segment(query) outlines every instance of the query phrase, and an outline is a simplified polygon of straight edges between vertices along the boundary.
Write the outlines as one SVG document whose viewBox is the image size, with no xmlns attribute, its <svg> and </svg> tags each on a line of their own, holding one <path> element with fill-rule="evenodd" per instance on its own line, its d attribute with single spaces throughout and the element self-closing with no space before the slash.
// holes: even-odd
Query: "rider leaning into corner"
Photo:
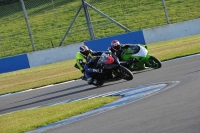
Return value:
<svg viewBox="0 0 200 133">
<path fill-rule="evenodd" d="M 88 73 L 95 72 L 100 73 L 103 71 L 98 69 L 89 68 L 88 65 L 85 64 L 89 64 L 87 63 L 91 62 L 92 58 L 95 56 L 99 56 L 104 52 L 99 52 L 93 51 L 86 46 L 84 45 L 80 47 L 80 51 L 76 53 L 76 62 L 75 67 L 79 69 L 83 74 L 84 76 L 81 78 L 84 79 L 86 78 L 87 81 L 87 79 L 89 80 L 88 78 L 90 78 L 90 76 L 88 77 L 88 75 L 87 77 Z M 86 70 L 88 71 L 85 71 Z"/>
<path fill-rule="evenodd" d="M 130 44 L 121 44 L 118 40 L 114 40 L 111 42 L 111 46 L 107 49 L 109 50 L 118 57 L 118 58 L 121 62 L 121 54 L 123 51 L 123 49 L 126 49 L 130 47 Z M 126 65 L 128 65 L 132 63 L 133 63 L 134 59 L 131 60 L 127 62 L 126 61 Z"/>
<path fill-rule="evenodd" d="M 123 49 L 125 49 L 129 48 L 130 45 L 128 44 L 119 44 L 121 43 L 117 40 L 113 40 L 111 43 L 111 46 L 107 49 L 109 50 L 116 55 L 119 59 L 120 61 L 120 56 L 122 52 Z"/>
<path fill-rule="evenodd" d="M 95 82 L 90 75 L 94 72 L 95 73 L 102 73 L 103 70 L 101 69 L 94 69 L 93 67 L 95 66 L 99 59 L 99 56 L 103 54 L 101 53 L 111 53 L 116 55 L 119 59 L 120 61 L 120 55 L 123 49 L 125 49 L 129 47 L 131 45 L 125 44 L 119 44 L 121 43 L 117 40 L 113 40 L 111 43 L 111 45 L 108 49 L 108 51 L 100 52 L 93 51 L 86 46 L 85 45 L 80 47 L 80 51 L 76 53 L 76 63 L 75 67 L 79 69 L 84 75 L 82 79 L 86 79 L 88 83 L 89 84 L 93 84 L 93 82 Z M 132 62 L 126 62 L 126 66 L 127 65 Z M 111 74 L 109 77 L 111 79 L 113 78 Z M 93 57 L 96 56 L 95 58 Z M 85 63 L 84 61 L 85 59 Z"/>
</svg>

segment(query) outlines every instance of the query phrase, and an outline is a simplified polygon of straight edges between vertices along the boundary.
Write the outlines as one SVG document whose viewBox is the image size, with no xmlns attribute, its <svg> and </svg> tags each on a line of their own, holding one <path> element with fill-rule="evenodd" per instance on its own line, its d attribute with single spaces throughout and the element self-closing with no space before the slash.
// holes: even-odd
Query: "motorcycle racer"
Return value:
<svg viewBox="0 0 200 133">
<path fill-rule="evenodd" d="M 93 58 L 93 56 L 99 56 L 103 53 L 101 52 L 92 51 L 91 49 L 90 49 L 85 45 L 84 45 L 79 48 L 79 52 L 76 53 L 76 63 L 74 67 L 75 67 L 80 70 L 83 74 L 83 76 L 85 71 L 84 67 L 87 62 Z M 85 79 L 85 76 L 81 77 L 84 79 Z"/>
<path fill-rule="evenodd" d="M 111 42 L 111 46 L 107 49 L 109 50 L 118 57 L 120 61 L 122 61 L 121 56 L 121 55 L 123 51 L 123 49 L 125 49 L 129 48 L 131 44 L 121 44 L 118 40 L 114 40 Z M 134 58 L 131 60 L 126 62 L 125 65 L 126 66 L 127 66 L 132 63 L 133 63 L 134 59 Z"/>
</svg>

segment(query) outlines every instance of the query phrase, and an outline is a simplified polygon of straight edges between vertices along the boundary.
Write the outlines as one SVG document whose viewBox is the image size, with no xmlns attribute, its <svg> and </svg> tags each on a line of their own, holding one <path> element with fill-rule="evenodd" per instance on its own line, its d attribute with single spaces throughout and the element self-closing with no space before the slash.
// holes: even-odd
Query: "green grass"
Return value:
<svg viewBox="0 0 200 133">
<path fill-rule="evenodd" d="M 51 48 L 53 43 L 54 47 L 58 47 L 63 37 L 74 17 L 77 11 L 81 4 L 81 0 L 58 0 L 54 1 L 54 9 L 51 0 L 26 0 L 25 3 L 30 24 L 35 44 L 36 50 L 39 50 Z M 110 1 L 102 0 L 85 0 L 109 16 L 116 20 L 120 23 L 126 26 L 132 31 L 159 26 L 167 24 L 161 0 L 135 0 L 134 2 L 130 0 L 108 0 Z M 4 57 L 24 53 L 31 52 L 32 48 L 23 14 L 20 2 L 10 5 L 6 5 L 0 6 L 0 57 Z M 172 0 L 168 1 L 165 1 L 166 3 L 169 18 L 171 23 L 175 23 L 198 18 L 200 17 L 200 4 L 199 0 Z M 100 38 L 124 33 L 125 31 L 97 13 L 88 7 L 89 10 L 96 38 Z M 65 42 L 65 45 L 72 44 L 79 42 L 90 40 L 89 33 L 86 29 L 87 29 L 87 25 L 85 19 L 83 10 L 78 17 L 76 22 L 71 30 L 71 35 L 70 33 Z"/>
<path fill-rule="evenodd" d="M 8 114 L 0 115 L 0 125 L 1 133 L 20 133 L 25 132 L 36 129 L 36 128 L 50 124 L 70 117 L 73 116 L 87 112 L 96 108 L 98 108 L 106 104 L 113 102 L 113 101 L 118 99 L 118 97 L 98 97 L 100 98 L 96 98 L 78 101 L 74 102 L 59 104 L 60 105 L 48 106 L 44 107 L 30 110 L 25 110 Z"/>
<path fill-rule="evenodd" d="M 3 94 L 11 92 L 15 92 L 25 90 L 32 88 L 35 88 L 50 84 L 58 83 L 74 79 L 76 79 L 81 76 L 81 74 L 78 70 L 73 67 L 75 63 L 75 60 L 70 60 L 68 61 L 60 62 L 52 64 L 42 66 L 28 69 L 21 70 L 13 72 L 2 74 L 0 76 L 0 94 Z"/>
<path fill-rule="evenodd" d="M 0 74 L 0 94 L 3 94 L 25 90 L 32 88 L 32 89 L 51 84 L 54 84 L 64 82 L 69 80 L 76 79 L 82 76 L 82 74 L 78 69 L 74 68 L 75 60 L 75 59 L 71 60 L 41 66 L 12 72 Z M 158 58 L 162 61 L 179 57 L 192 54 L 199 53 L 200 53 L 200 35 L 190 36 L 192 37 L 181 38 L 177 39 L 168 41 L 151 44 L 147 45 L 149 49 L 150 54 L 153 55 Z"/>
<path fill-rule="evenodd" d="M 188 37 L 176 39 L 162 42 L 159 42 L 152 45 L 152 44 L 147 45 L 150 46 L 149 49 L 150 53 L 155 56 L 159 58 L 159 59 L 163 61 L 175 58 L 182 57 L 186 55 L 197 54 L 195 53 L 200 53 L 200 34 L 198 35 L 196 35 Z"/>
</svg>

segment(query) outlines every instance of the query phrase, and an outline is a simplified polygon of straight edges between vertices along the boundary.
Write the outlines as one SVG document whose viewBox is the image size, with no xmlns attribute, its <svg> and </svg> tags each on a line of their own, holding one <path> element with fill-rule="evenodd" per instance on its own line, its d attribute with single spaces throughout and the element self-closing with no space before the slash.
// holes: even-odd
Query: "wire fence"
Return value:
<svg viewBox="0 0 200 133">
<path fill-rule="evenodd" d="M 64 45 L 72 44 L 89 40 L 91 39 L 88 30 L 88 26 L 83 9 L 77 16 L 76 20 L 72 26 L 72 22 L 81 6 L 82 2 L 81 0 L 25 0 L 23 1 L 27 16 L 26 17 L 23 11 L 22 0 L 15 0 L 14 3 L 2 3 L 0 0 L 0 57 L 4 57 L 40 50 L 56 47 L 58 47 L 70 26 L 72 27 L 64 42 Z M 175 23 L 193 19 L 200 18 L 200 0 L 150 0 L 108 0 L 84 0 L 88 3 L 100 11 L 132 31 L 164 25 L 171 23 Z M 95 39 L 106 37 L 127 32 L 127 31 L 123 29 L 108 19 L 100 14 L 90 7 L 87 8 L 90 16 L 91 24 L 94 31 L 94 35 Z M 29 32 L 28 27 L 30 28 L 31 33 Z M 34 42 L 31 42 L 31 36 Z M 32 43 L 34 43 L 35 50 L 34 48 Z M 26 20 L 28 20 L 28 26 Z"/>
</svg>

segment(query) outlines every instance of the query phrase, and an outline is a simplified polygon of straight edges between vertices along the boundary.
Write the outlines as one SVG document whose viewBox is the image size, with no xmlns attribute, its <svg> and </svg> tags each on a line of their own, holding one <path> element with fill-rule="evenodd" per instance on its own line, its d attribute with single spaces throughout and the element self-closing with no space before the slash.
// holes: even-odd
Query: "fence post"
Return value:
<svg viewBox="0 0 200 133">
<path fill-rule="evenodd" d="M 31 42 L 33 51 L 36 51 L 34 44 L 34 38 L 33 40 L 31 29 L 29 24 L 28 17 L 26 11 L 25 4 L 24 6 L 24 1 L 22 0 L 20 0 L 22 7 L 24 15 L 26 22 L 26 23 L 28 30 Z"/>
<path fill-rule="evenodd" d="M 3 42 L 3 40 L 1 39 L 1 35 L 0 37 L 0 43 L 2 43 L 2 50 L 4 55 L 2 56 L 5 56 L 5 52 Z"/>
<path fill-rule="evenodd" d="M 165 2 L 166 1 L 162 0 L 162 2 L 165 14 L 167 22 L 168 25 L 170 22 L 168 16 L 167 10 L 166 7 Z"/>
<path fill-rule="evenodd" d="M 95 38 L 95 37 L 92 25 L 90 18 L 89 12 L 88 11 L 86 3 L 85 5 L 85 0 L 82 0 L 82 4 L 84 11 L 87 23 L 88 27 L 88 28 L 90 35 L 91 40 L 94 40 Z"/>
</svg>

